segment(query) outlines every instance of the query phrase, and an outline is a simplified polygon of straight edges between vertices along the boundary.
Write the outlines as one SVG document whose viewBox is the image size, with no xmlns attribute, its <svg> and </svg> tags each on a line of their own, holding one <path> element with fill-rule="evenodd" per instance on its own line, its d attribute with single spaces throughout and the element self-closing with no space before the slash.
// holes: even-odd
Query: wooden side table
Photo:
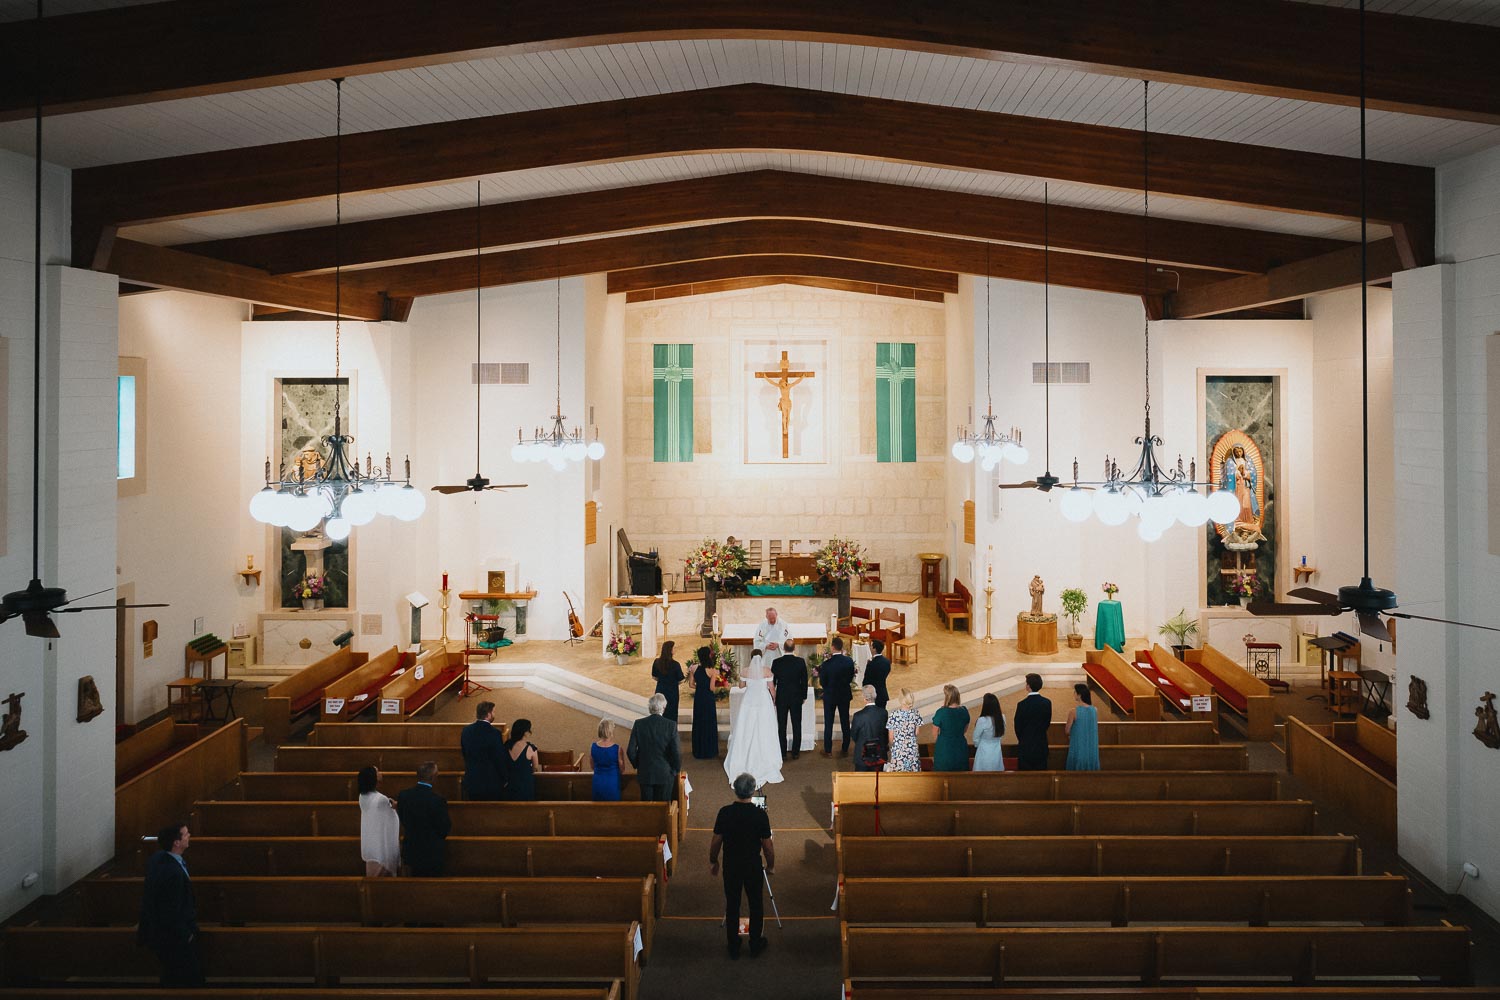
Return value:
<svg viewBox="0 0 1500 1000">
<path fill-rule="evenodd" d="M 1339 670 L 1330 670 L 1328 674 L 1329 688 L 1329 707 L 1337 715 L 1358 715 L 1361 696 L 1361 676 L 1359 672 Z"/>
<path fill-rule="evenodd" d="M 195 677 L 185 677 L 168 683 L 167 709 L 170 716 L 184 722 L 196 722 L 202 720 L 204 709 L 204 702 L 198 689 L 203 679 Z"/>
<path fill-rule="evenodd" d="M 918 641 L 914 638 L 903 638 L 894 641 L 891 645 L 891 658 L 894 664 L 909 665 L 918 663 Z"/>
<path fill-rule="evenodd" d="M 941 567 L 944 555 L 940 553 L 919 553 L 918 557 L 921 562 L 920 575 L 920 594 L 921 598 L 935 597 L 942 592 L 942 584 Z"/>
</svg>

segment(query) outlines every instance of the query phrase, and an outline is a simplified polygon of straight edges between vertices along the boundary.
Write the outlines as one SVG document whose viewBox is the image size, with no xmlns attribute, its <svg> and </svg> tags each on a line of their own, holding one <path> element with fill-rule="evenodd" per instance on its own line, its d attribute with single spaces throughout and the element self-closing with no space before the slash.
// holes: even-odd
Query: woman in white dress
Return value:
<svg viewBox="0 0 1500 1000">
<path fill-rule="evenodd" d="M 378 790 L 380 775 L 378 769 L 368 765 L 360 771 L 357 778 L 361 813 L 361 855 L 366 865 L 366 877 L 392 876 L 397 873 L 400 860 L 399 829 L 400 825 L 394 802 Z"/>
<path fill-rule="evenodd" d="M 749 664 L 742 676 L 742 686 L 745 690 L 736 713 L 732 719 L 724 768 L 731 780 L 740 774 L 747 773 L 754 776 L 757 786 L 782 782 L 780 745 L 777 736 L 776 712 L 769 689 L 769 675 L 759 650 L 752 652 Z"/>
</svg>

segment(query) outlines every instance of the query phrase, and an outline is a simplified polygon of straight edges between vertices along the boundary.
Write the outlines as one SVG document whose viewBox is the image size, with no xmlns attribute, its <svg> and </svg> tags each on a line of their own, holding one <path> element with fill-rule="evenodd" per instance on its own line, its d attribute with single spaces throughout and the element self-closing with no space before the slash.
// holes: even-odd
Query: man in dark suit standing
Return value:
<svg viewBox="0 0 1500 1000">
<path fill-rule="evenodd" d="M 648 701 L 649 715 L 634 722 L 627 748 L 627 757 L 636 770 L 642 801 L 670 802 L 681 766 L 680 739 L 676 723 L 663 717 L 667 702 L 665 695 L 656 692 Z"/>
<path fill-rule="evenodd" d="M 870 743 L 878 743 L 880 747 L 879 759 L 888 758 L 887 735 L 888 712 L 876 702 L 877 693 L 873 686 L 867 684 L 861 690 L 866 705 L 853 715 L 850 728 L 855 758 L 855 771 L 869 771 L 875 769 L 865 763 L 865 746 Z"/>
<path fill-rule="evenodd" d="M 772 662 L 771 671 L 773 681 L 772 690 L 778 722 L 778 740 L 784 760 L 788 755 L 786 736 L 787 723 L 790 716 L 792 731 L 791 758 L 796 759 L 800 757 L 802 718 L 802 707 L 807 697 L 809 678 L 805 660 L 794 653 L 795 643 L 789 636 L 783 646 L 784 654 Z"/>
<path fill-rule="evenodd" d="M 871 642 L 872 657 L 866 666 L 860 685 L 873 685 L 876 691 L 876 704 L 884 710 L 888 704 L 887 680 L 891 670 L 890 660 L 884 655 L 884 641 L 874 638 Z"/>
<path fill-rule="evenodd" d="M 1042 678 L 1037 673 L 1027 673 L 1025 680 L 1029 693 L 1019 702 L 1014 714 L 1014 728 L 1019 746 L 1019 770 L 1046 770 L 1048 766 L 1048 737 L 1052 708 L 1050 700 L 1039 693 L 1043 685 Z"/>
<path fill-rule="evenodd" d="M 823 688 L 824 720 L 824 736 L 822 756 L 831 757 L 833 719 L 836 711 L 839 717 L 842 738 L 841 756 L 849 753 L 851 740 L 850 719 L 850 708 L 852 700 L 852 691 L 856 670 L 854 662 L 844 651 L 843 637 L 835 635 L 831 641 L 832 654 L 820 665 L 819 672 Z"/>
<path fill-rule="evenodd" d="M 398 793 L 396 808 L 405 834 L 402 849 L 403 858 L 413 877 L 439 877 L 445 873 L 446 857 L 445 841 L 451 829 L 446 799 L 432 788 L 438 769 L 436 763 L 429 761 L 418 765 L 416 769 L 417 784 Z"/>
<path fill-rule="evenodd" d="M 471 801 L 498 801 L 503 799 L 506 782 L 507 760 L 501 731 L 493 725 L 495 704 L 484 700 L 476 706 L 476 721 L 466 726 L 461 733 L 461 746 L 465 769 L 461 785 L 464 798 Z"/>
<path fill-rule="evenodd" d="M 175 988 L 203 986 L 205 981 L 198 954 L 198 933 L 194 895 L 183 854 L 190 842 L 190 832 L 186 824 L 176 823 L 159 832 L 157 839 L 159 849 L 149 859 L 145 876 L 137 943 L 152 948 L 162 964 L 160 986 Z"/>
</svg>

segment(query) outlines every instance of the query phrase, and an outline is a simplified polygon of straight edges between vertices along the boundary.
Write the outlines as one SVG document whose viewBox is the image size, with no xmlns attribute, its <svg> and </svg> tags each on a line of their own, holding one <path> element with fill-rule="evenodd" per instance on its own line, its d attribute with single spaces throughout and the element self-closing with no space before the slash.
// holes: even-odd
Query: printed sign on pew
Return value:
<svg viewBox="0 0 1500 1000">
<path fill-rule="evenodd" d="M 380 714 L 385 715 L 395 715 L 400 714 L 401 708 L 401 704 L 400 699 L 381 699 Z"/>
<path fill-rule="evenodd" d="M 1194 696 L 1192 699 L 1192 711 L 1195 713 L 1206 713 L 1212 711 L 1212 698 L 1208 696 Z"/>
<path fill-rule="evenodd" d="M 345 699 L 341 698 L 327 698 L 325 701 L 324 713 L 330 715 L 335 715 L 341 713 L 345 705 Z"/>
</svg>

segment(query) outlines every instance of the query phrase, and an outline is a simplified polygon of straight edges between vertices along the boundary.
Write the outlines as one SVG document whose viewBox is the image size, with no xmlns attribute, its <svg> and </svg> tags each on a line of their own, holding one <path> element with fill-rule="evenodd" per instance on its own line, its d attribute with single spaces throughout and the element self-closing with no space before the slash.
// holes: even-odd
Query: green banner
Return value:
<svg viewBox="0 0 1500 1000">
<path fill-rule="evenodd" d="M 876 343 L 877 462 L 916 462 L 916 412 L 915 343 Z"/>
<path fill-rule="evenodd" d="M 653 348 L 653 394 L 654 416 L 653 457 L 655 462 L 691 462 L 693 458 L 693 344 L 655 344 Z"/>
</svg>

